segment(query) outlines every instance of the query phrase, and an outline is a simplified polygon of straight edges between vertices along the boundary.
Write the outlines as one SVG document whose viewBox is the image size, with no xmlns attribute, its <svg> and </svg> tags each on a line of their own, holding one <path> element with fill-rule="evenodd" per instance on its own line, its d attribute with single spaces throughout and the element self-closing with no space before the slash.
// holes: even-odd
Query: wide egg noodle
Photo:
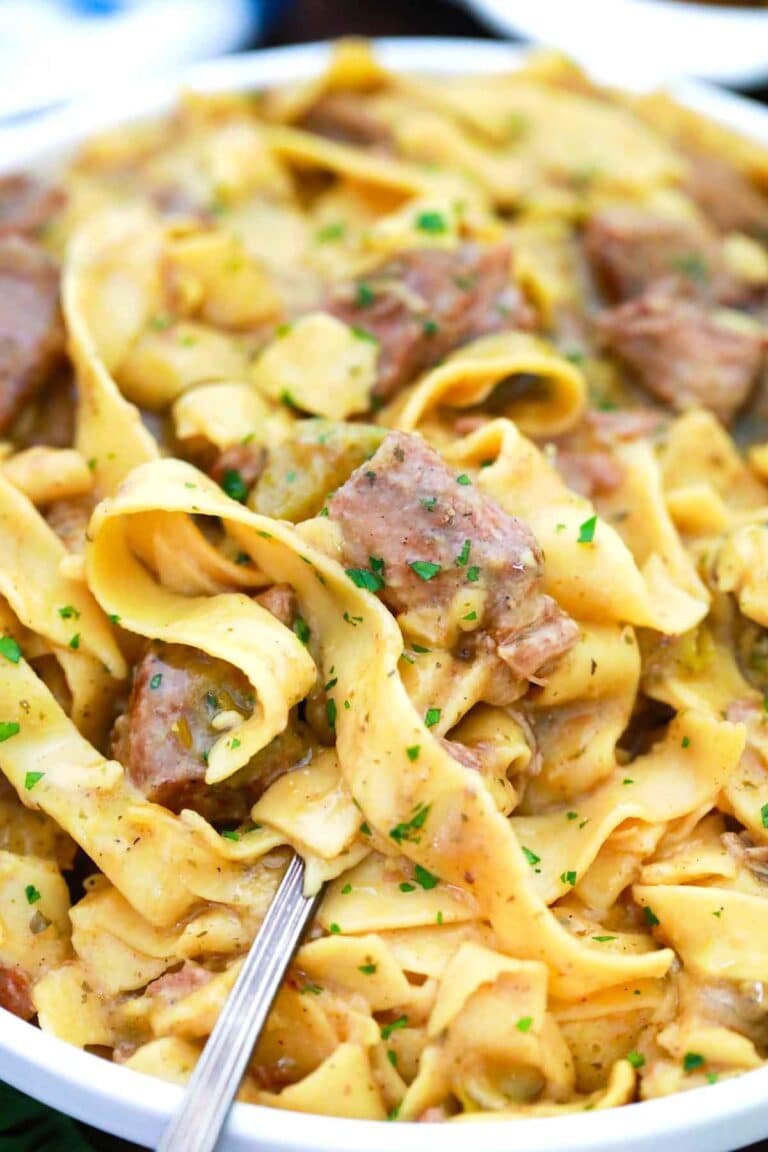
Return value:
<svg viewBox="0 0 768 1152">
<path fill-rule="evenodd" d="M 109 570 L 111 587 L 120 586 L 120 574 L 111 569 L 126 518 L 162 504 L 165 510 L 218 516 L 227 522 L 230 531 L 274 579 L 289 581 L 297 589 L 310 624 L 323 636 L 328 666 L 336 669 L 337 745 L 341 767 L 351 793 L 374 828 L 383 836 L 413 820 L 414 813 L 425 809 L 433 816 L 435 830 L 399 845 L 411 859 L 454 883 L 468 884 L 488 913 L 501 942 L 511 941 L 529 957 L 545 959 L 551 967 L 552 986 L 561 995 L 574 995 L 618 982 L 625 977 L 662 975 L 673 955 L 663 950 L 641 955 L 623 954 L 621 947 L 599 948 L 573 937 L 549 914 L 531 886 L 527 863 L 511 832 L 486 791 L 451 757 L 437 745 L 414 712 L 397 675 L 387 674 L 397 666 L 402 640 L 394 623 L 379 602 L 355 587 L 337 566 L 307 544 L 289 527 L 253 514 L 231 501 L 192 466 L 169 459 L 134 471 L 118 493 L 94 518 L 87 568 L 97 589 Z M 421 744 L 421 756 L 416 772 L 406 754 L 407 745 Z M 344 620 L 344 612 L 363 620 L 353 627 Z M 398 730 L 402 744 L 392 745 L 391 729 Z M 129 560 L 124 552 L 120 572 Z M 192 498 L 188 484 L 196 485 Z"/>
</svg>

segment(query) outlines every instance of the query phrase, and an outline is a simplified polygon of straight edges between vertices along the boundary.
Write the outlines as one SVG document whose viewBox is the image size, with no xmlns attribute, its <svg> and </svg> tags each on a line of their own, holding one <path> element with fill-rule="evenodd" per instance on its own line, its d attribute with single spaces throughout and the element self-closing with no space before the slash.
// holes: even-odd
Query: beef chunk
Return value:
<svg viewBox="0 0 768 1152">
<path fill-rule="evenodd" d="M 601 315 L 597 326 L 606 343 L 633 372 L 639 381 L 651 394 L 678 410 L 701 404 L 727 423 L 747 398 L 756 380 L 763 361 L 763 342 L 759 332 L 730 323 L 708 305 L 678 296 L 661 285 L 641 296 Z"/>
<path fill-rule="evenodd" d="M 612 301 L 624 301 L 638 296 L 656 282 L 674 280 L 680 292 L 692 295 L 700 295 L 723 302 L 740 300 L 748 289 L 724 267 L 716 237 L 693 221 L 675 220 L 654 215 L 637 208 L 623 206 L 605 208 L 591 217 L 585 229 L 585 251 L 601 288 Z"/>
<path fill-rule="evenodd" d="M 303 129 L 332 140 L 356 146 L 390 150 L 392 142 L 390 130 L 362 101 L 357 94 L 339 92 L 324 95 L 305 116 L 300 125 Z"/>
<path fill-rule="evenodd" d="M 510 252 L 504 245 L 484 248 L 469 243 L 452 250 L 424 248 L 403 253 L 359 279 L 336 287 L 328 310 L 346 323 L 363 329 L 375 337 L 379 344 L 377 379 L 373 391 L 376 398 L 385 401 L 458 346 L 503 328 L 533 327 L 535 317 L 510 279 Z"/>
<path fill-rule="evenodd" d="M 541 589 L 543 557 L 534 535 L 522 521 L 510 516 L 470 483 L 463 483 L 419 436 L 391 432 L 373 457 L 353 473 L 329 504 L 330 514 L 341 526 L 345 562 L 352 568 L 381 570 L 381 598 L 395 612 L 421 611 L 433 616 L 435 634 L 448 632 L 448 613 L 457 597 L 476 591 L 484 597 L 477 624 L 495 636 L 499 654 L 522 678 L 532 675 L 573 645 L 577 635 L 576 626 Z"/>
<path fill-rule="evenodd" d="M 31 984 L 29 979 L 22 969 L 17 966 L 10 967 L 0 964 L 0 1007 L 10 1012 L 24 1020 L 31 1020 L 35 1015 L 35 1009 L 31 999 Z"/>
<path fill-rule="evenodd" d="M 0 237 L 13 234 L 36 235 L 64 205 L 65 197 L 62 191 L 26 175 L 14 175 L 0 179 Z"/>
<path fill-rule="evenodd" d="M 0 237 L 0 434 L 6 430 L 24 405 L 36 392 L 62 360 L 64 352 L 64 331 L 59 312 L 58 268 L 40 246 L 18 236 Z"/>
<path fill-rule="evenodd" d="M 736 169 L 713 156 L 697 154 L 691 156 L 689 169 L 684 188 L 719 230 L 725 232 L 738 231 L 750 234 L 764 243 L 768 243 L 768 196 L 762 194 L 752 182 Z"/>
<path fill-rule="evenodd" d="M 306 752 L 306 743 L 290 726 L 232 778 L 218 785 L 209 787 L 205 782 L 207 753 L 222 733 L 211 724 L 220 712 L 238 711 L 245 719 L 254 710 L 253 688 L 242 672 L 230 664 L 186 646 L 152 643 L 136 668 L 127 711 L 117 720 L 113 730 L 112 754 L 123 764 L 129 780 L 148 798 L 176 812 L 186 807 L 195 809 L 212 821 L 238 821 L 246 818 L 255 800 L 274 779 L 300 760 Z"/>
</svg>

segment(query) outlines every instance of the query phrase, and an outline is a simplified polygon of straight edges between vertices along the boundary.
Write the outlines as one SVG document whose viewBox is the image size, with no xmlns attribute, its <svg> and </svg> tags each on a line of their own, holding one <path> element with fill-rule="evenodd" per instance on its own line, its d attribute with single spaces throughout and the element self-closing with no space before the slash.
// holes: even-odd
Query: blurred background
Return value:
<svg viewBox="0 0 768 1152">
<path fill-rule="evenodd" d="M 72 99 L 86 98 L 107 86 L 131 83 L 185 64 L 231 52 L 333 38 L 345 35 L 502 38 L 548 43 L 568 53 L 588 67 L 599 68 L 601 77 L 627 83 L 635 72 L 659 81 L 688 75 L 728 85 L 768 104 L 768 1 L 699 3 L 694 0 L 0 0 L 0 124 L 21 124 Z M 0 1152 L 140 1152 L 132 1146 L 62 1117 L 0 1084 Z M 768 1152 L 767 1142 L 750 1152 Z"/>
</svg>

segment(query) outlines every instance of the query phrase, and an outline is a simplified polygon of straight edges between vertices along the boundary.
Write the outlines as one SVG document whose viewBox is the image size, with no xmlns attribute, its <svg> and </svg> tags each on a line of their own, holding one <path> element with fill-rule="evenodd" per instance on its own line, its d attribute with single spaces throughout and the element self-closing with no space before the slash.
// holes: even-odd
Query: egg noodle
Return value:
<svg viewBox="0 0 768 1152">
<path fill-rule="evenodd" d="M 700 1086 L 759 1066 L 768 1054 L 768 434 L 764 388 L 768 278 L 768 154 L 657 95 L 637 99 L 598 89 L 560 57 L 536 56 L 511 76 L 430 78 L 385 73 L 364 43 L 341 43 L 322 77 L 260 93 L 185 97 L 169 116 L 89 140 L 50 190 L 28 177 L 0 183 L 0 295 L 18 302 L 0 342 L 0 958 L 0 1003 L 50 1033 L 140 1071 L 183 1083 L 212 1028 L 294 848 L 306 859 L 308 888 L 328 887 L 316 920 L 296 956 L 241 1087 L 241 1099 L 314 1114 L 401 1121 L 547 1116 L 607 1107 Z"/>
</svg>

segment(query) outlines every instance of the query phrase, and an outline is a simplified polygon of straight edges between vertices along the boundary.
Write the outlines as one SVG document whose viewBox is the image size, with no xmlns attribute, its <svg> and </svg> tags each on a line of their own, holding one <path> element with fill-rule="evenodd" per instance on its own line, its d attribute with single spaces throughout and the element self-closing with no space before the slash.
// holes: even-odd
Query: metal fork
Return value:
<svg viewBox="0 0 768 1152">
<path fill-rule="evenodd" d="M 322 897 L 322 889 L 309 899 L 303 895 L 304 865 L 300 857 L 294 854 L 222 1011 L 190 1078 L 180 1107 L 157 1145 L 157 1152 L 214 1152 L 244 1072 L 294 952 Z"/>
</svg>

